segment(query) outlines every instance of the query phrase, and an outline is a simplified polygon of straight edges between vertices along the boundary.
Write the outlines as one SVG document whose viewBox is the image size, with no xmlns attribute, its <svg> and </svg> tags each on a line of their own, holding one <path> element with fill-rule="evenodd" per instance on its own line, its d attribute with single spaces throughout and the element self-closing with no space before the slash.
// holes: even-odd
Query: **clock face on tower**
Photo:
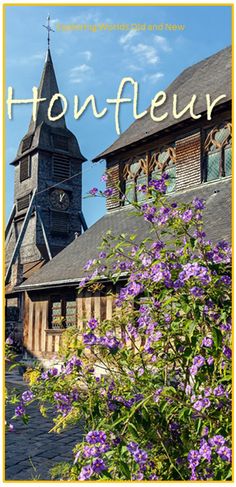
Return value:
<svg viewBox="0 0 236 487">
<path fill-rule="evenodd" d="M 70 203 L 70 199 L 68 195 L 64 190 L 60 189 L 54 189 L 50 195 L 50 200 L 53 207 L 57 209 L 66 210 L 68 209 Z"/>
</svg>

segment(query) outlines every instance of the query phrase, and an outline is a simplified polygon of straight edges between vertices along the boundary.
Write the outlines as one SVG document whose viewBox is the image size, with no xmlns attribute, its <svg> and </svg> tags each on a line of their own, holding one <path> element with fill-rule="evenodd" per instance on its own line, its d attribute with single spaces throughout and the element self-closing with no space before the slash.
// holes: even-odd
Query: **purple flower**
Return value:
<svg viewBox="0 0 236 487">
<path fill-rule="evenodd" d="M 232 352 L 230 348 L 226 346 L 223 346 L 223 354 L 229 359 L 231 359 L 232 355 Z"/>
<path fill-rule="evenodd" d="M 195 286 L 191 288 L 190 287 L 190 291 L 193 296 L 197 297 L 201 297 L 204 293 L 202 289 L 196 286 Z"/>
<path fill-rule="evenodd" d="M 25 413 L 25 408 L 23 404 L 18 405 L 15 409 L 15 416 L 19 417 L 24 415 Z"/>
<path fill-rule="evenodd" d="M 130 283 L 129 283 L 127 287 L 128 294 L 134 296 L 138 295 L 143 289 L 143 286 L 140 284 L 134 281 Z"/>
<path fill-rule="evenodd" d="M 11 422 L 10 424 L 9 422 L 8 429 L 10 432 L 14 430 L 14 426 Z"/>
<path fill-rule="evenodd" d="M 205 440 L 199 450 L 200 455 L 209 462 L 211 461 L 211 448 Z"/>
<path fill-rule="evenodd" d="M 90 431 L 86 436 L 86 441 L 90 444 L 103 443 L 107 442 L 106 441 L 107 436 L 106 436 L 105 432 L 97 430 L 92 430 L 94 431 Z"/>
<path fill-rule="evenodd" d="M 98 325 L 98 323 L 97 319 L 93 318 L 89 320 L 87 324 L 88 324 L 88 327 L 92 330 L 96 329 Z"/>
<path fill-rule="evenodd" d="M 211 348 L 213 344 L 213 342 L 212 338 L 208 337 L 204 337 L 202 341 L 201 346 L 205 346 L 206 347 Z"/>
<path fill-rule="evenodd" d="M 137 443 L 132 441 L 133 442 L 129 442 L 127 446 L 128 451 L 131 453 L 132 453 L 138 449 L 138 445 Z"/>
<path fill-rule="evenodd" d="M 98 189 L 94 187 L 89 190 L 89 194 L 94 195 L 96 195 L 98 191 Z"/>
<path fill-rule="evenodd" d="M 205 398 L 204 398 L 202 399 L 201 399 L 195 402 L 193 406 L 197 411 L 201 411 L 204 407 L 209 407 L 211 403 L 209 399 Z"/>
<path fill-rule="evenodd" d="M 160 396 L 162 392 L 162 388 L 160 388 L 156 390 L 153 396 L 153 398 L 154 402 L 158 403 L 160 398 Z"/>
<path fill-rule="evenodd" d="M 191 221 L 192 217 L 193 217 L 193 213 L 191 209 L 186 210 L 181 216 L 181 218 L 185 223 L 189 223 L 187 222 Z"/>
<path fill-rule="evenodd" d="M 91 260 L 92 259 L 88 260 L 86 264 L 84 266 L 84 270 L 89 270 L 92 265 L 96 262 L 95 259 Z"/>
<path fill-rule="evenodd" d="M 114 191 L 112 188 L 108 188 L 104 191 L 103 195 L 104 193 L 104 196 L 108 197 L 112 195 Z"/>
<path fill-rule="evenodd" d="M 106 258 L 107 254 L 103 251 L 102 250 L 99 254 L 99 258 Z"/>
<path fill-rule="evenodd" d="M 223 385 L 221 384 L 217 386 L 213 391 L 214 395 L 217 396 L 224 396 L 225 394 L 225 390 Z"/>
<path fill-rule="evenodd" d="M 198 368 L 204 365 L 205 363 L 205 358 L 203 356 L 199 355 L 197 356 L 195 356 L 193 360 L 193 364 L 197 366 Z"/>
<path fill-rule="evenodd" d="M 32 392 L 28 390 L 28 391 L 23 392 L 22 397 L 22 399 L 23 403 L 26 403 L 32 400 L 34 396 Z"/>
<path fill-rule="evenodd" d="M 107 174 L 103 174 L 101 177 L 101 181 L 104 182 L 105 182 L 109 179 L 108 178 Z"/>
<path fill-rule="evenodd" d="M 198 369 L 197 365 L 192 365 L 189 370 L 191 375 L 194 376 L 197 374 L 198 370 Z"/>
<path fill-rule="evenodd" d="M 92 463 L 92 468 L 95 473 L 100 473 L 101 471 L 106 469 L 107 468 L 105 463 L 104 462 L 101 458 L 96 458 Z"/>
<path fill-rule="evenodd" d="M 158 180 L 154 180 L 154 179 L 149 182 L 149 186 L 150 188 L 154 188 L 157 191 L 162 192 L 160 193 L 165 193 L 167 189 L 167 187 L 165 183 L 165 179 L 168 179 L 168 176 L 166 173 L 165 175 L 163 174 L 161 179 Z M 167 176 L 167 177 L 163 177 L 166 176 Z"/>
<path fill-rule="evenodd" d="M 211 356 L 209 356 L 207 360 L 207 364 L 210 365 L 212 365 L 214 362 L 214 358 Z"/>
<path fill-rule="evenodd" d="M 148 456 L 146 451 L 138 448 L 138 449 L 133 452 L 133 456 L 135 461 L 140 465 L 145 464 L 147 462 Z"/>
<path fill-rule="evenodd" d="M 209 439 L 209 444 L 212 446 L 221 446 L 225 445 L 225 438 L 221 435 L 217 435 L 213 436 L 213 437 Z"/>
<path fill-rule="evenodd" d="M 200 453 L 196 450 L 190 450 L 190 452 L 188 454 L 188 459 L 190 468 L 195 467 L 199 464 L 201 457 Z"/>
<path fill-rule="evenodd" d="M 204 209 L 205 208 L 204 201 L 203 199 L 200 199 L 197 197 L 196 196 L 192 202 L 195 208 L 195 209 L 200 210 Z"/>
<path fill-rule="evenodd" d="M 97 451 L 96 447 L 91 447 L 87 445 L 85 445 L 84 448 L 83 452 L 83 456 L 86 458 L 88 458 L 96 456 L 97 452 Z"/>
<path fill-rule="evenodd" d="M 226 461 L 231 462 L 232 454 L 232 450 L 226 446 L 222 446 L 218 448 L 216 450 L 218 454 L 221 458 L 222 460 Z"/>
<path fill-rule="evenodd" d="M 138 472 L 137 473 L 133 475 L 133 480 L 143 480 L 144 476 L 142 472 L 140 471 Z"/>
<path fill-rule="evenodd" d="M 203 400 L 199 400 L 195 402 L 193 406 L 195 410 L 200 411 L 203 409 L 204 405 Z"/>
<path fill-rule="evenodd" d="M 72 374 L 71 373 L 75 367 L 78 368 L 80 368 L 82 365 L 82 363 L 80 359 L 75 355 L 71 357 L 71 358 L 67 363 L 64 371 L 66 375 Z"/>
<path fill-rule="evenodd" d="M 12 338 L 9 336 L 6 340 L 6 342 L 5 343 L 9 345 L 13 345 L 13 343 L 14 343 Z"/>
<path fill-rule="evenodd" d="M 221 277 L 220 280 L 221 282 L 227 286 L 230 286 L 231 284 L 231 280 L 230 276 L 225 275 Z"/>
<path fill-rule="evenodd" d="M 83 334 L 83 341 L 85 345 L 96 345 L 97 343 L 97 338 L 93 333 L 89 333 L 87 334 Z"/>
<path fill-rule="evenodd" d="M 42 379 L 45 380 L 49 379 L 51 377 L 58 375 L 58 370 L 55 366 L 54 368 L 48 370 L 42 373 L 41 376 Z"/>
<path fill-rule="evenodd" d="M 89 465 L 82 467 L 80 474 L 78 478 L 78 480 L 85 481 L 83 480 L 88 480 L 93 474 L 93 470 L 91 466 Z"/>
</svg>

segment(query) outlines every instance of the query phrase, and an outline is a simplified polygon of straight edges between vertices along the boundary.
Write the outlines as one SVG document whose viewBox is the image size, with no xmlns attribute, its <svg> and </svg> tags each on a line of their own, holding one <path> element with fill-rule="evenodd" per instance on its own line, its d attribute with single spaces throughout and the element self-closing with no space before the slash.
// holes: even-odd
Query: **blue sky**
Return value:
<svg viewBox="0 0 236 487">
<path fill-rule="evenodd" d="M 14 6 L 6 8 L 6 68 L 7 86 L 13 86 L 16 98 L 31 98 L 33 86 L 38 86 L 43 67 L 47 45 L 47 34 L 44 27 L 49 10 L 55 32 L 51 36 L 51 51 L 60 92 L 70 101 L 66 119 L 68 128 L 77 136 L 83 155 L 89 160 L 83 166 L 83 196 L 93 186 L 102 187 L 100 180 L 105 168 L 105 162 L 93 164 L 90 160 L 110 145 L 117 137 L 114 120 L 114 107 L 110 104 L 108 112 L 103 118 L 98 120 L 94 118 L 89 108 L 77 122 L 73 117 L 73 96 L 78 95 L 82 103 L 90 94 L 95 94 L 99 111 L 106 106 L 105 98 L 115 98 L 120 81 L 125 76 L 130 76 L 139 82 L 139 111 L 144 110 L 158 91 L 166 88 L 173 79 L 185 68 L 231 44 L 231 8 L 219 6 L 202 7 L 178 6 L 106 7 L 54 6 L 28 7 Z M 6 189 L 6 208 L 8 216 L 13 203 L 13 190 L 14 168 L 8 164 L 14 159 L 20 141 L 27 131 L 31 113 L 31 107 L 22 105 L 14 108 L 14 115 L 12 121 L 6 120 Z M 83 199 L 83 213 L 89 226 L 105 213 L 105 203 L 103 199 Z M 71 24 L 93 26 L 103 24 L 129 24 L 128 30 L 96 31 L 88 30 L 76 31 L 58 31 L 58 24 Z M 131 106 L 127 105 L 121 109 L 121 128 L 122 132 L 133 122 Z M 163 24 L 163 30 L 150 31 L 146 26 Z M 182 25 L 181 30 L 166 30 L 166 24 Z M 132 96 L 132 88 L 127 86 L 125 92 L 125 96 Z M 135 29 L 139 23 L 145 30 Z"/>
</svg>

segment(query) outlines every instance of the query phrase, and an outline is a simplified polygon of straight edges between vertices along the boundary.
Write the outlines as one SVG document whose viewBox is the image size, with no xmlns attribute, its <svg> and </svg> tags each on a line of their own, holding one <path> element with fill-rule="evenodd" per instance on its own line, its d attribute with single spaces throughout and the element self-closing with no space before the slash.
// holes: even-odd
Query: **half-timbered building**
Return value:
<svg viewBox="0 0 236 487">
<path fill-rule="evenodd" d="M 14 287 L 15 291 L 24 296 L 24 312 L 23 323 L 24 347 L 28 352 L 41 359 L 49 359 L 55 355 L 59 348 L 63 330 L 59 317 L 64 316 L 64 327 L 74 323 L 82 332 L 88 318 L 93 316 L 99 319 L 111 319 L 114 305 L 114 301 L 110 291 L 116 294 L 123 283 L 118 283 L 115 289 L 108 283 L 104 282 L 101 290 L 88 288 L 78 293 L 79 282 L 84 278 L 84 267 L 88 260 L 98 257 L 98 248 L 105 233 L 109 230 L 118 235 L 122 233 L 136 233 L 141 241 L 149 232 L 149 224 L 131 213 L 129 206 L 121 195 L 129 192 L 129 198 L 138 201 L 140 197 L 136 190 L 138 185 L 146 182 L 151 178 L 158 178 L 161 173 L 165 171 L 171 175 L 171 183 L 168 187 L 168 197 L 174 201 L 189 202 L 196 196 L 205 199 L 204 225 L 207 237 L 214 242 L 220 239 L 230 240 L 231 179 L 231 48 L 226 48 L 185 70 L 166 89 L 167 99 L 165 110 L 171 113 L 170 106 L 173 94 L 177 92 L 181 107 L 185 107 L 194 93 L 198 96 L 194 112 L 202 116 L 194 121 L 187 112 L 178 120 L 171 115 L 161 122 L 155 123 L 148 115 L 136 121 L 106 150 L 94 158 L 94 163 L 106 159 L 108 178 L 107 186 L 113 189 L 113 194 L 107 198 L 107 211 L 105 215 L 81 235 L 70 243 L 50 261 L 19 285 Z M 207 121 L 205 101 L 205 94 L 210 94 L 212 100 L 221 94 L 226 94 L 214 108 L 212 119 Z"/>
</svg>

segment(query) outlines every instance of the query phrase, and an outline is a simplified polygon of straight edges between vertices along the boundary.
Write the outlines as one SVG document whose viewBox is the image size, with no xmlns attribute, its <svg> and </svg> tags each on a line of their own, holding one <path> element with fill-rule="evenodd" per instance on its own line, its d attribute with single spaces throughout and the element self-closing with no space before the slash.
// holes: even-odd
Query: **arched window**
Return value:
<svg viewBox="0 0 236 487">
<path fill-rule="evenodd" d="M 176 153 L 174 147 L 169 147 L 161 150 L 160 152 L 154 153 L 151 155 L 150 168 L 150 179 L 157 179 L 161 178 L 161 177 L 164 172 L 168 174 L 169 176 L 167 187 L 167 193 L 173 192 L 175 190 L 176 182 L 176 168 L 175 164 L 176 160 Z"/>
<path fill-rule="evenodd" d="M 124 176 L 125 191 L 125 204 L 129 204 L 129 202 L 136 201 L 134 202 L 141 201 L 145 198 L 145 194 L 137 190 L 139 186 L 147 184 L 148 180 L 147 173 L 146 158 L 133 158 L 125 164 L 123 176 Z"/>
<path fill-rule="evenodd" d="M 205 155 L 204 162 L 204 168 L 203 181 L 210 181 L 218 179 L 226 176 L 230 176 L 232 171 L 232 127 L 230 123 L 226 123 L 225 125 L 219 128 L 216 127 L 211 130 L 208 134 L 205 141 L 204 148 Z"/>
</svg>

